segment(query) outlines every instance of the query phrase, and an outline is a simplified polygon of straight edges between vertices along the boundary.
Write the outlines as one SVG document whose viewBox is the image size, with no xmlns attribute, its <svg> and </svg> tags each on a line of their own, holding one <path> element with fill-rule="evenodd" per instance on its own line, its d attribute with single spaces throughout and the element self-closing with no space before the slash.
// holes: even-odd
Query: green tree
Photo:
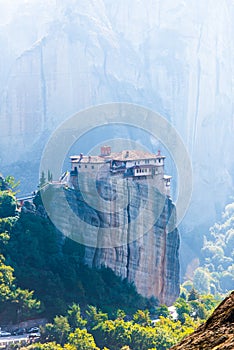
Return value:
<svg viewBox="0 0 234 350">
<path fill-rule="evenodd" d="M 51 172 L 50 171 L 49 169 L 48 172 L 47 176 L 48 182 L 52 182 L 53 178 L 53 176 Z"/>
<path fill-rule="evenodd" d="M 6 183 L 4 178 L 2 174 L 0 172 L 0 191 L 10 190 L 9 189 L 9 187 L 7 183 Z"/>
<path fill-rule="evenodd" d="M 67 341 L 69 333 L 70 333 L 70 326 L 66 317 L 64 316 L 56 316 L 53 323 L 48 323 L 43 327 L 41 327 L 41 338 L 43 342 L 54 342 L 58 343 L 62 345 Z"/>
<path fill-rule="evenodd" d="M 193 320 L 188 314 L 184 313 L 184 325 L 183 323 L 182 325 L 180 321 L 174 321 L 168 318 L 160 317 L 160 322 L 157 323 L 155 327 L 156 335 L 156 346 L 155 346 L 157 350 L 166 350 L 177 343 L 186 336 L 194 331 L 194 328 L 196 328 L 198 324 L 193 321 Z"/>
<path fill-rule="evenodd" d="M 216 296 L 209 294 L 207 295 L 201 295 L 200 300 L 201 302 L 204 306 L 206 310 L 206 314 L 208 318 L 212 313 L 216 307 L 217 307 L 221 300 L 221 296 L 216 295 Z"/>
<path fill-rule="evenodd" d="M 73 345 L 76 348 L 74 349 L 91 350 L 99 350 L 99 349 L 96 345 L 94 339 L 92 335 L 88 333 L 86 329 L 82 329 L 77 328 L 74 332 L 69 335 L 68 340 L 69 344 Z"/>
<path fill-rule="evenodd" d="M 39 189 L 43 187 L 46 183 L 46 179 L 44 171 L 42 171 L 41 176 L 39 182 L 39 187 L 38 185 Z"/>
<path fill-rule="evenodd" d="M 137 311 L 133 316 L 133 322 L 136 323 L 137 323 L 143 326 L 147 326 L 151 325 L 151 321 L 149 311 L 147 310 L 137 310 Z"/>
<path fill-rule="evenodd" d="M 63 316 L 56 316 L 54 319 L 54 328 L 56 336 L 56 340 L 58 343 L 63 345 L 67 340 L 68 335 L 70 331 L 70 326 L 68 322 L 67 317 Z"/>
<path fill-rule="evenodd" d="M 193 279 L 194 284 L 194 288 L 200 292 L 200 293 L 205 294 L 210 293 L 210 276 L 209 271 L 208 271 L 205 269 L 200 267 L 196 269 L 194 273 L 194 281 Z"/>
<path fill-rule="evenodd" d="M 108 320 L 101 324 L 99 328 L 100 333 L 101 331 L 102 337 L 99 338 L 99 343 L 97 340 L 97 344 L 101 347 L 106 346 L 110 347 L 111 350 L 118 350 L 122 347 L 126 345 L 130 346 L 131 340 L 131 338 L 132 322 L 124 322 L 124 320 L 119 319 L 113 320 Z"/>
<path fill-rule="evenodd" d="M 10 191 L 0 191 L 0 218 L 5 218 L 13 216 L 15 216 L 16 212 L 16 204 L 17 206 L 16 200 L 12 192 Z"/>
<path fill-rule="evenodd" d="M 67 313 L 68 315 L 68 321 L 72 330 L 74 330 L 77 328 L 84 329 L 87 323 L 87 321 L 81 316 L 81 312 L 80 307 L 79 305 L 73 303 L 71 307 L 69 308 Z"/>
<path fill-rule="evenodd" d="M 108 314 L 101 311 L 100 310 L 98 311 L 96 307 L 91 305 L 88 305 L 86 312 L 87 316 L 88 325 L 88 329 L 94 329 L 108 319 Z"/>
<path fill-rule="evenodd" d="M 15 191 L 16 188 L 20 185 L 20 181 L 18 181 L 16 182 L 14 177 L 9 175 L 5 178 L 5 182 L 10 189 L 13 190 L 14 194 L 18 192 L 20 191 Z"/>
<path fill-rule="evenodd" d="M 5 265 L 5 260 L 4 256 L 0 254 L 0 307 L 2 310 L 4 306 L 4 302 L 8 301 L 13 299 L 14 291 L 14 287 L 13 283 L 15 279 L 13 275 L 13 268 L 10 266 Z"/>
<path fill-rule="evenodd" d="M 24 290 L 20 288 L 17 288 L 14 293 L 14 297 L 13 302 L 14 303 L 16 307 L 17 323 L 29 317 L 30 315 L 38 313 L 42 311 L 41 306 L 41 302 L 33 298 L 34 291 Z"/>
<path fill-rule="evenodd" d="M 175 305 L 178 316 L 178 320 L 183 324 L 185 321 L 185 314 L 190 315 L 191 311 L 191 307 L 190 306 L 184 299 L 180 298 L 178 298 L 174 305 Z"/>
<path fill-rule="evenodd" d="M 196 319 L 198 318 L 202 320 L 205 320 L 207 316 L 207 312 L 204 305 L 200 302 L 196 300 L 192 300 L 190 303 L 192 310 L 192 316 Z"/>
<path fill-rule="evenodd" d="M 197 291 L 196 291 L 194 287 L 193 287 L 189 293 L 188 297 L 188 301 L 196 300 L 199 299 L 199 295 Z"/>
<path fill-rule="evenodd" d="M 155 308 L 156 315 L 159 317 L 159 316 L 168 317 L 169 317 L 170 313 L 168 308 L 165 304 L 161 304 L 160 306 Z"/>
<path fill-rule="evenodd" d="M 201 266 L 195 271 L 194 278 L 194 287 L 201 293 L 210 293 L 215 294 L 217 291 L 225 293 L 231 289 L 232 289 L 234 277 L 234 274 L 225 274 L 233 264 L 234 252 L 233 246 L 234 240 L 234 231 L 233 227 L 234 223 L 234 203 L 231 203 L 226 206 L 220 222 L 214 224 L 204 241 L 204 245 L 201 251 L 201 260 L 200 258 Z"/>
<path fill-rule="evenodd" d="M 144 327 L 138 324 L 133 324 L 131 328 L 131 336 L 130 349 L 139 350 L 147 350 L 151 348 L 155 347 L 157 338 L 156 331 L 154 328 L 150 327 Z"/>
<path fill-rule="evenodd" d="M 126 314 L 123 310 L 119 309 L 118 309 L 116 313 L 116 318 L 118 319 L 122 319 L 123 321 L 126 316 Z"/>
<path fill-rule="evenodd" d="M 187 300 L 187 296 L 185 290 L 183 290 L 182 292 L 181 290 L 180 297 L 180 298 L 184 298 L 182 299 Z"/>
<path fill-rule="evenodd" d="M 9 233 L 6 231 L 1 233 L 0 234 L 0 251 L 4 252 L 5 249 L 7 244 L 8 244 L 10 237 Z"/>
<path fill-rule="evenodd" d="M 41 311 L 41 303 L 33 298 L 33 291 L 24 290 L 20 288 L 15 285 L 15 278 L 13 275 L 14 269 L 10 266 L 5 265 L 5 259 L 3 255 L 0 255 L 0 311 L 5 311 L 9 317 L 8 319 L 15 322 L 20 322 L 20 321 Z"/>
</svg>

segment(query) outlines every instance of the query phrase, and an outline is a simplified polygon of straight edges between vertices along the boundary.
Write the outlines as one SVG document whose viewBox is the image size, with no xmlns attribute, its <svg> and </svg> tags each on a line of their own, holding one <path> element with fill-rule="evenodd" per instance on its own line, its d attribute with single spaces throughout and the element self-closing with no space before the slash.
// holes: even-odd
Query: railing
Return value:
<svg viewBox="0 0 234 350">
<path fill-rule="evenodd" d="M 33 193 L 29 194 L 21 195 L 20 197 L 16 197 L 17 201 L 22 201 L 31 199 L 35 198 L 36 193 L 35 195 L 35 193 Z"/>
<path fill-rule="evenodd" d="M 26 344 L 29 340 L 29 338 L 27 337 L 21 337 L 23 338 L 11 339 L 1 339 L 0 337 L 0 349 L 8 349 L 8 345 L 15 344 L 24 343 Z"/>
</svg>

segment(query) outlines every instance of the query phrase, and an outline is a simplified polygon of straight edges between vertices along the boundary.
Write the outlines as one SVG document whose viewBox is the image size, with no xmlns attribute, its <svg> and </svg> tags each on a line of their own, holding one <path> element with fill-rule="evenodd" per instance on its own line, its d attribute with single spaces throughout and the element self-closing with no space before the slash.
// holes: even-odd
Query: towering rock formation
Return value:
<svg viewBox="0 0 234 350">
<path fill-rule="evenodd" d="M 134 283 L 139 293 L 147 297 L 155 296 L 162 303 L 170 304 L 179 296 L 179 235 L 176 225 L 176 212 L 175 207 L 170 198 L 161 194 L 155 187 L 137 183 L 132 180 L 121 182 L 118 186 L 117 196 L 125 195 L 127 202 L 122 208 L 118 208 L 118 198 L 113 200 L 98 203 L 95 208 L 88 204 L 94 195 L 92 188 L 92 180 L 87 177 L 82 187 L 82 191 L 50 185 L 44 190 L 43 194 L 46 204 L 46 208 L 52 220 L 61 231 L 74 240 L 85 244 L 84 262 L 91 267 L 99 267 L 104 266 L 109 267 L 118 275 Z M 65 192 L 67 201 L 63 201 Z M 72 211 L 67 209 L 67 202 Z M 104 181 L 100 186 L 106 187 Z"/>
<path fill-rule="evenodd" d="M 221 212 L 233 188 L 233 151 L 234 144 L 233 99 L 233 74 L 234 52 L 233 47 L 234 23 L 233 19 L 234 9 L 232 0 L 215 1 L 193 0 L 189 1 L 179 0 L 141 0 L 133 2 L 129 0 L 112 1 L 108 0 L 85 1 L 71 0 L 32 1 L 12 0 L 1 5 L 0 18 L 1 31 L 0 38 L 0 117 L 1 123 L 0 160 L 4 174 L 12 174 L 21 180 L 21 189 L 24 194 L 38 185 L 38 166 L 43 147 L 54 129 L 65 119 L 83 109 L 92 106 L 110 102 L 121 102 L 134 103 L 151 109 L 166 117 L 178 131 L 190 153 L 193 164 L 194 177 L 192 202 L 184 222 L 186 235 L 190 231 L 190 243 L 197 232 L 205 232 Z M 195 253 L 184 240 L 183 256 L 188 255 L 185 264 Z M 131 138 L 130 130 L 126 128 L 125 137 Z M 22 164 L 22 160 L 26 161 L 30 160 L 30 165 Z M 31 163 L 34 159 L 36 164 Z"/>
</svg>

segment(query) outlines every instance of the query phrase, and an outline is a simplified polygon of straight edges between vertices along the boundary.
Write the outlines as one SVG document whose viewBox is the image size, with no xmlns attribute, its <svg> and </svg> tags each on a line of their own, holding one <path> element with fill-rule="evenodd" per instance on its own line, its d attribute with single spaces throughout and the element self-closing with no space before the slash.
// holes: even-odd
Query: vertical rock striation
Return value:
<svg viewBox="0 0 234 350">
<path fill-rule="evenodd" d="M 233 81 L 234 59 L 233 41 L 234 27 L 233 17 L 234 11 L 233 0 L 209 1 L 198 0 L 187 2 L 183 0 L 157 1 L 146 1 L 140 0 L 133 6 L 132 1 L 121 0 L 117 1 L 103 0 L 83 2 L 72 0 L 68 2 L 59 0 L 47 2 L 40 0 L 29 2 L 14 0 L 6 2 L 1 8 L 0 19 L 1 28 L 0 43 L 1 52 L 0 63 L 0 117 L 1 123 L 0 156 L 1 164 L 7 165 L 17 161 L 39 159 L 47 138 L 60 123 L 76 112 L 88 107 L 112 101 L 134 103 L 147 107 L 165 116 L 179 132 L 190 153 L 193 162 L 194 178 L 193 202 L 185 221 L 188 232 L 201 224 L 208 228 L 216 219 L 233 189 L 233 150 L 234 145 L 233 98 Z M 24 180 L 25 168 L 22 164 L 16 176 L 22 179 L 21 186 L 25 186 L 24 192 L 34 188 L 28 179 Z M 13 166 L 5 173 L 16 175 Z M 37 168 L 33 173 L 37 182 L 38 173 Z"/>
<path fill-rule="evenodd" d="M 118 275 L 134 283 L 138 292 L 147 297 L 156 297 L 162 303 L 169 305 L 179 296 L 179 235 L 176 225 L 176 209 L 170 198 L 163 196 L 155 187 L 132 180 L 121 182 L 118 186 L 117 196 L 114 200 L 98 201 L 94 197 L 95 208 L 89 204 L 94 196 L 90 179 L 86 179 L 86 186 L 76 190 L 66 189 L 56 189 L 50 184 L 50 199 L 48 207 L 52 221 L 56 223 L 57 227 L 71 238 L 80 242 L 90 242 L 85 246 L 84 263 L 91 267 L 99 268 L 103 266 L 109 267 Z M 72 210 L 86 226 L 82 229 L 71 214 L 66 209 L 66 204 L 61 196 L 65 190 L 67 200 Z M 126 198 L 125 205 L 119 210 L 118 199 L 122 195 Z M 60 214 L 66 212 L 65 216 Z"/>
</svg>

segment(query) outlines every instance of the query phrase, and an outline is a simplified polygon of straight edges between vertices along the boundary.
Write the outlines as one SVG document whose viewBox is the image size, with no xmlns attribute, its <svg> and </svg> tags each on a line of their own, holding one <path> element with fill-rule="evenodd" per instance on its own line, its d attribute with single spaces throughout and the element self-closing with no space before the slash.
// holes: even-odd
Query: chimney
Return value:
<svg viewBox="0 0 234 350">
<path fill-rule="evenodd" d="M 83 153 L 80 153 L 80 157 L 78 162 L 80 162 L 81 161 L 83 157 Z"/>
<path fill-rule="evenodd" d="M 111 147 L 109 146 L 105 146 L 107 145 L 101 147 L 101 155 L 102 157 L 109 156 L 111 153 Z"/>
<path fill-rule="evenodd" d="M 125 158 L 128 158 L 129 156 L 129 151 L 126 151 Z"/>
<path fill-rule="evenodd" d="M 158 152 L 157 156 L 161 156 L 161 151 L 159 149 Z"/>
</svg>

